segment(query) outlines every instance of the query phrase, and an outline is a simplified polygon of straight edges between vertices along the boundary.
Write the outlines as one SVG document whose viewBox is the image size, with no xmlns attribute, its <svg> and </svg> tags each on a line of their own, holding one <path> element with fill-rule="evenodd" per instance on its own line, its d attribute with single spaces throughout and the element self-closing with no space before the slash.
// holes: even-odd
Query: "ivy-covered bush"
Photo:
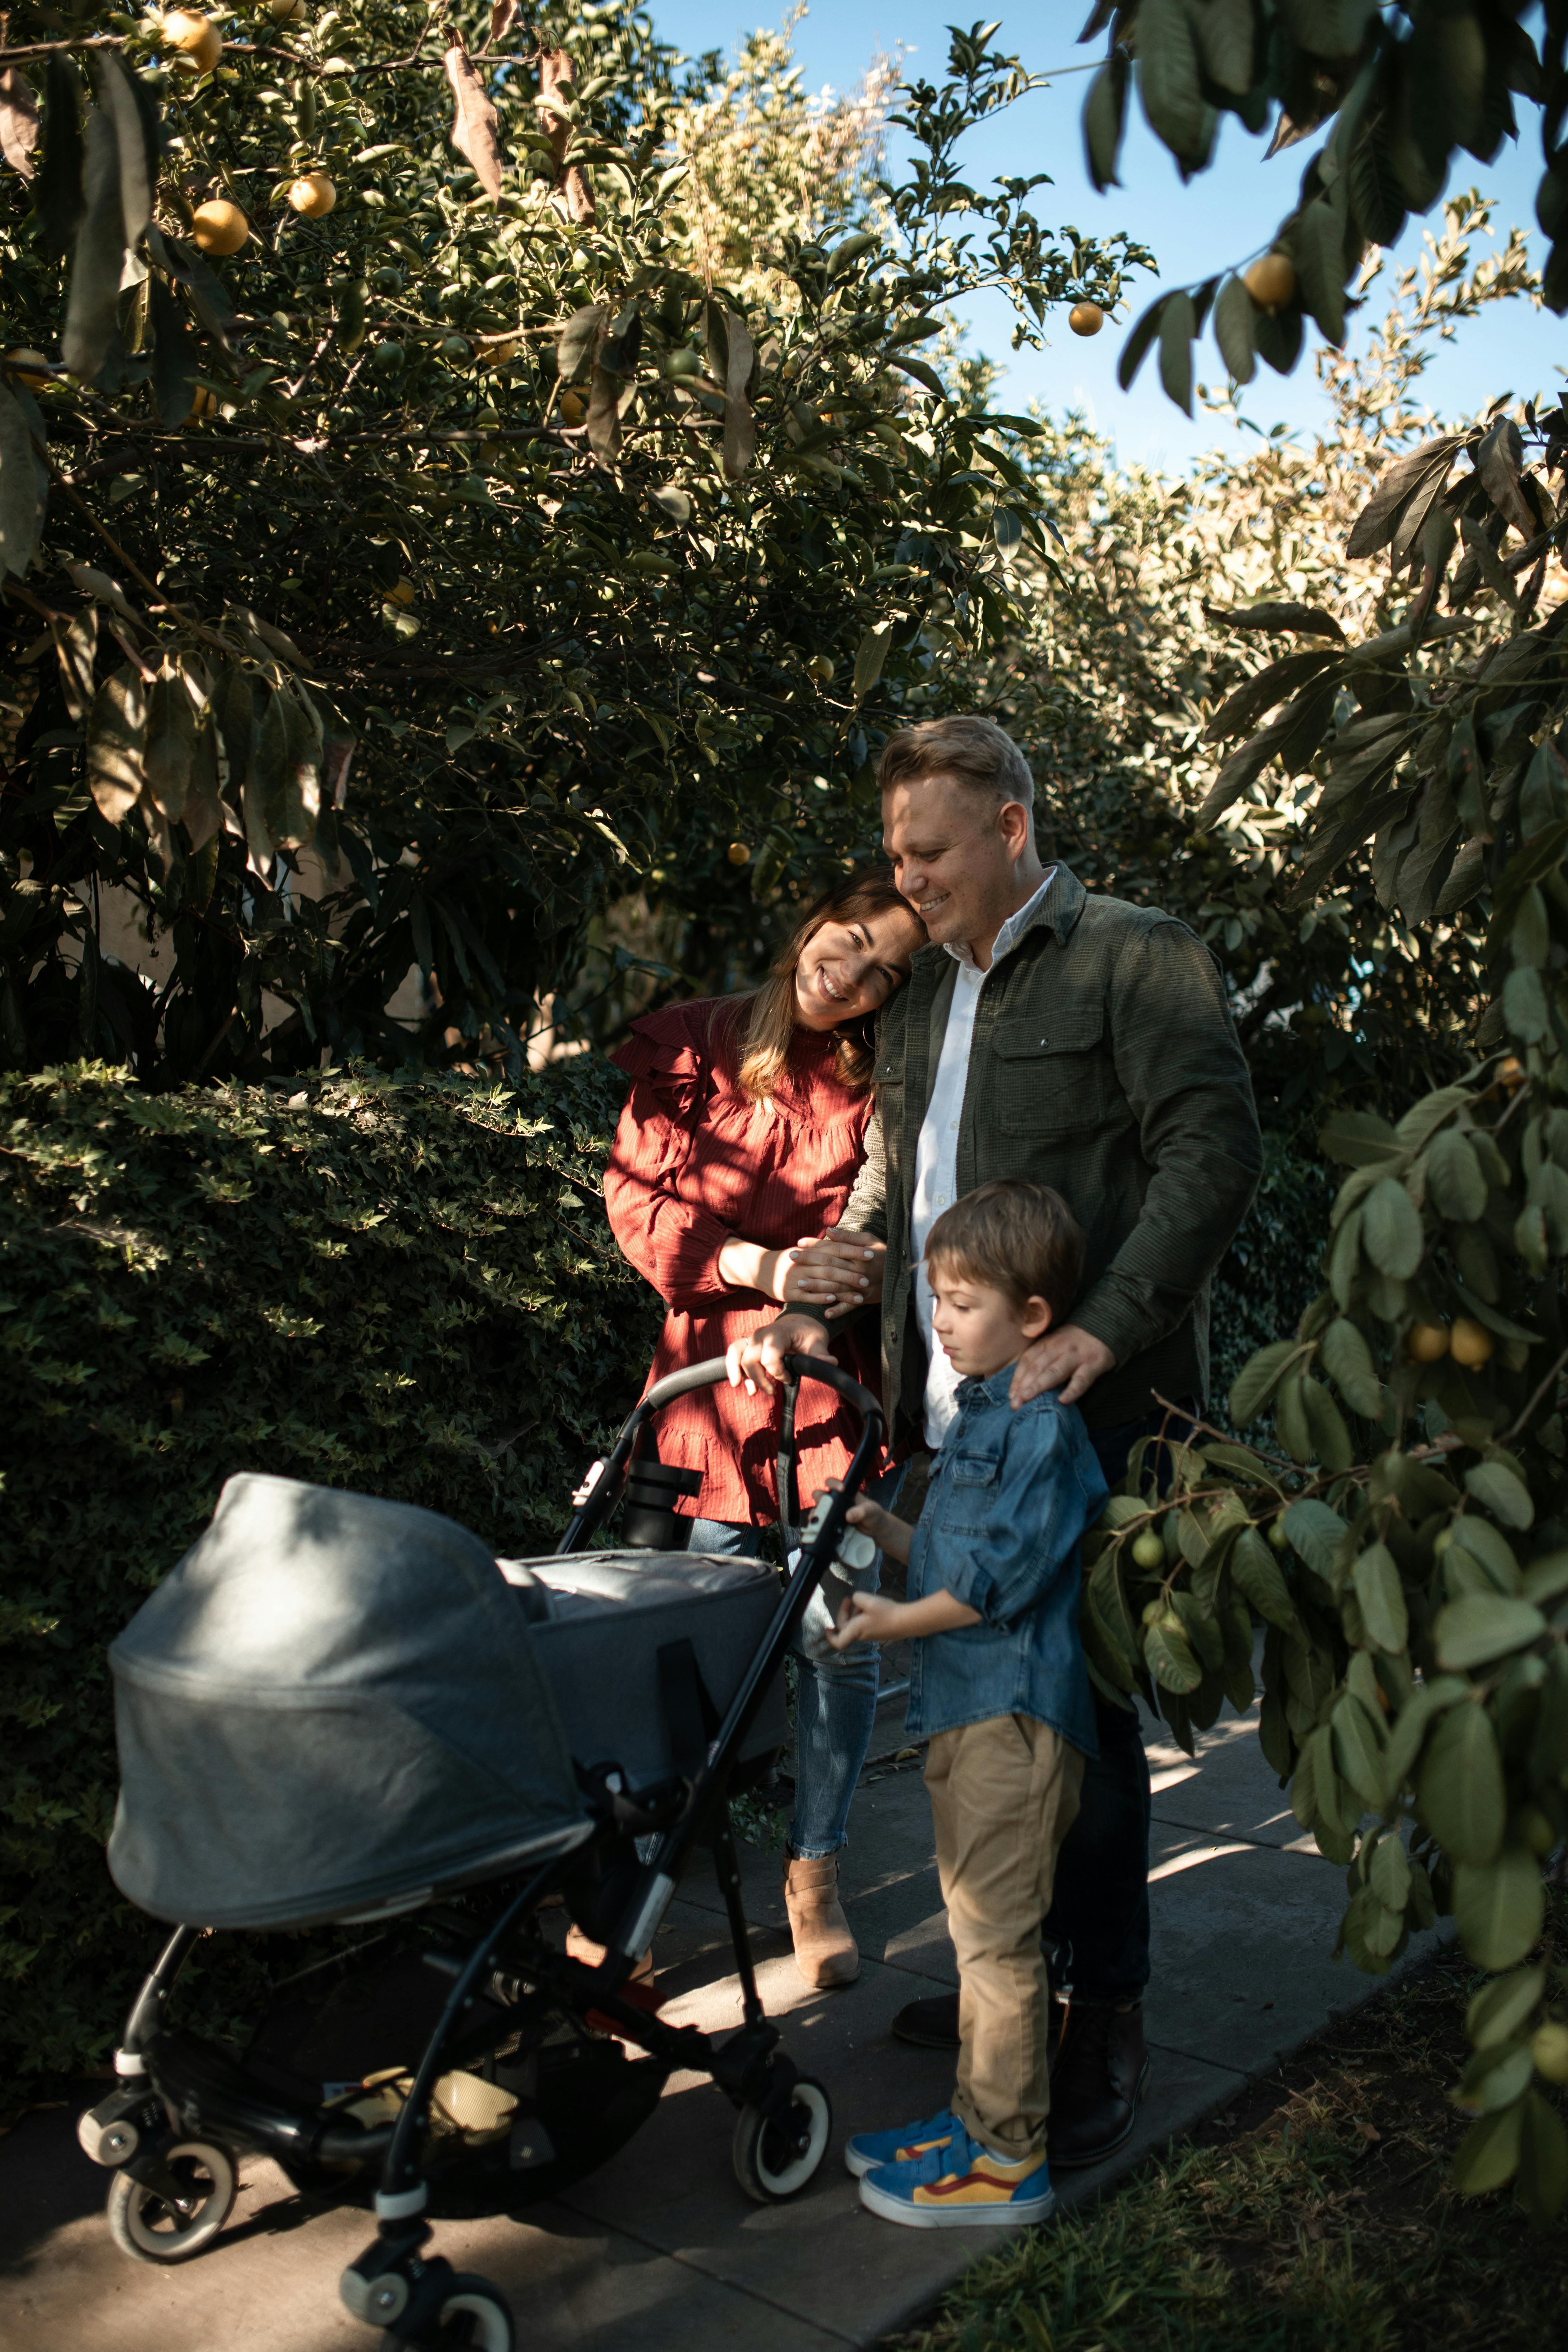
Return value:
<svg viewBox="0 0 1568 2352">
<path fill-rule="evenodd" d="M 447 1512 L 502 1551 L 550 1549 L 579 1472 L 640 1391 L 657 1326 L 657 1301 L 613 1250 L 596 1199 L 622 1082 L 604 1061 L 583 1055 L 507 1091 L 341 1073 L 303 1084 L 142 1095 L 102 1064 L 0 1080 L 0 1329 L 5 1401 L 0 1589 L 0 2042 L 11 2078 L 100 2065 L 158 1931 L 116 1895 L 101 1859 L 117 1788 L 107 1645 L 200 1531 L 227 1475 L 248 1467 L 394 1497 Z M 226 1937 L 211 1948 L 237 1990 L 258 1974 L 251 1939 Z"/>
</svg>

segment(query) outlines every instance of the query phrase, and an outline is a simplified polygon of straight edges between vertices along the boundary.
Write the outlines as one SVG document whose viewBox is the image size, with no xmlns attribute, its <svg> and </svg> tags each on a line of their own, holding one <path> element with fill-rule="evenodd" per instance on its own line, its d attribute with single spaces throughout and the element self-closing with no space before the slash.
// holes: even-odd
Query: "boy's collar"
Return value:
<svg viewBox="0 0 1568 2352">
<path fill-rule="evenodd" d="M 961 1381 L 956 1394 L 961 1406 L 972 1402 L 983 1394 L 992 1402 L 1007 1402 L 1013 1374 L 1019 1360 L 1016 1359 L 989 1376 L 966 1376 Z"/>
</svg>

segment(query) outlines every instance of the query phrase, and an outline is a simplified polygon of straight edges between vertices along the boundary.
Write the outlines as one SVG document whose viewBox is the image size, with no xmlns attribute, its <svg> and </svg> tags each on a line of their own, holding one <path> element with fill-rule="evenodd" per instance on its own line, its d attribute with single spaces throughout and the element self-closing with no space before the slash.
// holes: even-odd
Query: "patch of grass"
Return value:
<svg viewBox="0 0 1568 2352">
<path fill-rule="evenodd" d="M 1330 2032 L 1168 2155 L 1144 2164 L 1114 2189 L 973 2266 L 926 2330 L 902 2338 L 895 2352 L 1487 2352 L 1561 2346 L 1568 2337 L 1568 2225 L 1534 2230 L 1507 2192 L 1465 2200 L 1447 2184 L 1448 2160 L 1467 2124 L 1447 2101 L 1465 2055 L 1464 2007 L 1479 1979 L 1452 1948 Z M 1546 1957 L 1568 1954 L 1568 1900 L 1554 1889 Z"/>
</svg>

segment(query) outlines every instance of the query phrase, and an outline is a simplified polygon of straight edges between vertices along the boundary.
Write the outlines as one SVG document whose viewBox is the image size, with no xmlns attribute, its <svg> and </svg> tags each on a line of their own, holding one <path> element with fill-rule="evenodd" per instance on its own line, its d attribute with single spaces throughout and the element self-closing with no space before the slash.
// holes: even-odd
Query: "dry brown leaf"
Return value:
<svg viewBox="0 0 1568 2352">
<path fill-rule="evenodd" d="M 0 72 L 0 155 L 24 179 L 33 178 L 32 152 L 38 139 L 39 118 L 35 93 L 20 69 L 12 66 Z"/>
<path fill-rule="evenodd" d="M 491 0 L 489 44 L 492 47 L 505 37 L 516 21 L 519 12 L 519 0 Z"/>
<path fill-rule="evenodd" d="M 596 220 L 596 209 L 591 186 L 583 167 L 564 161 L 572 135 L 573 124 L 550 102 L 558 98 L 563 86 L 574 86 L 573 62 L 568 51 L 560 49 L 542 52 L 540 62 L 541 84 L 537 108 L 558 166 L 558 187 L 567 217 L 579 226 L 592 224 Z"/>
<path fill-rule="evenodd" d="M 468 160 L 490 198 L 499 199 L 503 188 L 503 159 L 497 131 L 497 116 L 480 74 L 460 42 L 454 42 L 445 53 L 444 67 L 455 98 L 455 114 L 450 137 L 452 145 Z"/>
</svg>

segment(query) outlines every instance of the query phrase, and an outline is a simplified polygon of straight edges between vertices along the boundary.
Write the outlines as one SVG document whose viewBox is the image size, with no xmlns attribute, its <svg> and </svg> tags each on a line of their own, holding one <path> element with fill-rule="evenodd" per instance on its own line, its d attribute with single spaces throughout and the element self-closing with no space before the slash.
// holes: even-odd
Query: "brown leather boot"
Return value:
<svg viewBox="0 0 1568 2352">
<path fill-rule="evenodd" d="M 788 1855 L 784 1864 L 784 1890 L 794 1943 L 796 1967 L 808 1985 L 820 1990 L 844 1987 L 858 1979 L 860 1956 L 837 1895 L 837 1855 L 809 1859 Z"/>
</svg>

